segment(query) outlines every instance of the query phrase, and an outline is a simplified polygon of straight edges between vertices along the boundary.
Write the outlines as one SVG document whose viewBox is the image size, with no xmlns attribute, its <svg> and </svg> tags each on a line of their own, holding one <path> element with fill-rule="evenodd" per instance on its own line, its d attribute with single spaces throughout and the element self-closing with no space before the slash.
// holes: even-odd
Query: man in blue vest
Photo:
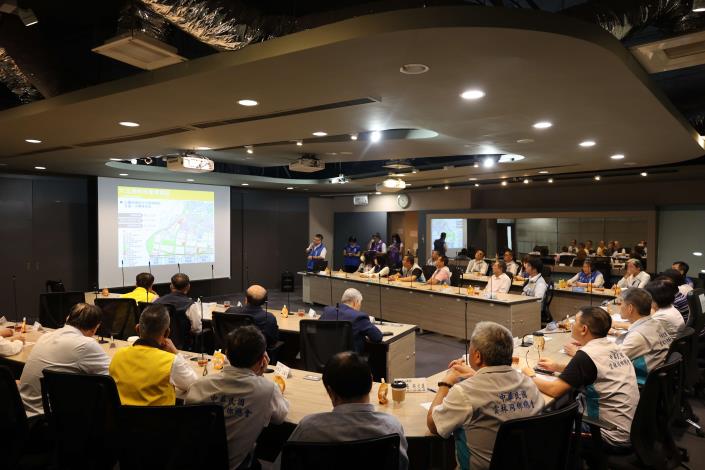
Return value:
<svg viewBox="0 0 705 470">
<path fill-rule="evenodd" d="M 368 315 L 360 310 L 363 298 L 361 294 L 357 289 L 349 288 L 343 294 L 339 306 L 331 306 L 325 307 L 324 312 L 319 321 L 334 320 L 350 321 L 352 324 L 352 331 L 355 352 L 363 353 L 364 347 L 365 338 L 367 338 L 372 342 L 378 343 L 382 341 L 383 335 L 381 331 L 375 326 L 371 322 Z"/>
<path fill-rule="evenodd" d="M 326 249 L 322 242 L 323 238 L 322 234 L 316 234 L 313 238 L 312 242 L 306 250 L 307 258 L 307 271 L 313 271 L 316 265 L 321 263 L 325 261 L 326 255 Z"/>
</svg>

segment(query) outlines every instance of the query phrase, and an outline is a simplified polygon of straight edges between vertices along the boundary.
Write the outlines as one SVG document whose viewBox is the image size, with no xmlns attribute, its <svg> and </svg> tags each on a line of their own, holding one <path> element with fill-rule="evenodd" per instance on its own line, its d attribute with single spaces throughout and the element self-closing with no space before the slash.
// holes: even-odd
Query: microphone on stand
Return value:
<svg viewBox="0 0 705 470">
<path fill-rule="evenodd" d="M 94 301 L 98 298 L 99 290 L 98 283 L 95 283 L 93 287 L 94 287 L 94 291 L 95 297 Z"/>
<path fill-rule="evenodd" d="M 215 265 L 211 264 L 211 284 L 210 288 L 211 292 L 211 299 L 214 295 L 214 266 Z"/>
<path fill-rule="evenodd" d="M 122 286 L 124 289 L 125 285 L 125 281 L 124 264 L 124 260 L 121 260 L 121 264 L 122 282 Z"/>
<path fill-rule="evenodd" d="M 151 260 L 148 260 L 148 270 L 150 274 L 152 274 L 151 269 Z"/>
<path fill-rule="evenodd" d="M 177 268 L 178 268 L 177 272 L 180 273 L 181 273 L 180 263 L 177 263 Z"/>
</svg>

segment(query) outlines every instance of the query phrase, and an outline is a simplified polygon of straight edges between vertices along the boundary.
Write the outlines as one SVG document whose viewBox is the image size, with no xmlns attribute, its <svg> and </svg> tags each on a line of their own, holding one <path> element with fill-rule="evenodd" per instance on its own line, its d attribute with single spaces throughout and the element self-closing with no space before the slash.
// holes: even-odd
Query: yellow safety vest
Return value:
<svg viewBox="0 0 705 470">
<path fill-rule="evenodd" d="M 109 371 L 116 383 L 120 398 L 123 405 L 153 406 L 164 406 L 175 405 L 175 392 L 174 387 L 170 382 L 171 370 L 175 358 L 174 354 L 154 347 L 142 345 L 136 345 L 120 349 L 116 352 L 110 364 Z"/>
</svg>

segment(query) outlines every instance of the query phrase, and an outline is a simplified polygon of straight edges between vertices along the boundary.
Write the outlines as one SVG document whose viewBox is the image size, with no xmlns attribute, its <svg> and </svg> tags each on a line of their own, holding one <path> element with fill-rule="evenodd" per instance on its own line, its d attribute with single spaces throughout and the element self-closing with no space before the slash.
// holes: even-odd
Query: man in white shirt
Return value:
<svg viewBox="0 0 705 470">
<path fill-rule="evenodd" d="M 439 251 L 433 250 L 431 256 L 432 257 L 428 259 L 426 263 L 427 266 L 434 266 L 436 265 L 436 261 L 440 255 Z"/>
<path fill-rule="evenodd" d="M 485 254 L 483 250 L 479 249 L 475 253 L 475 258 L 469 262 L 466 269 L 467 274 L 474 273 L 482 275 L 486 275 L 488 268 L 488 263 L 484 260 Z"/>
<path fill-rule="evenodd" d="M 653 300 L 652 306 L 653 312 L 650 316 L 659 321 L 673 340 L 685 327 L 685 323 L 683 317 L 680 313 L 673 305 L 675 296 L 678 291 L 674 283 L 670 279 L 660 278 L 650 282 L 645 286 L 645 290 L 649 292 Z"/>
<path fill-rule="evenodd" d="M 497 433 L 502 423 L 511 419 L 523 418 L 539 414 L 544 406 L 544 400 L 533 381 L 511 367 L 513 346 L 512 336 L 509 330 L 497 323 L 484 321 L 477 324 L 470 339 L 469 364 L 465 365 L 461 360 L 452 362 L 443 380 L 439 382 L 437 392 L 427 414 L 427 426 L 431 432 L 445 438 L 454 433 L 458 466 L 462 469 L 484 470 L 489 468 Z"/>
<path fill-rule="evenodd" d="M 503 259 L 506 265 L 506 272 L 512 274 L 512 276 L 516 276 L 521 272 L 521 268 L 520 264 L 515 261 L 513 253 L 511 250 L 505 250 L 503 255 Z"/>
<path fill-rule="evenodd" d="M 492 297 L 496 297 L 496 293 L 508 293 L 511 286 L 511 280 L 505 272 L 506 268 L 504 261 L 499 260 L 492 264 L 492 275 L 489 277 L 487 285 L 484 291 L 486 295 L 492 293 Z"/>
<path fill-rule="evenodd" d="M 570 244 L 567 249 L 568 252 L 570 253 L 577 254 L 578 251 L 577 240 L 573 239 L 574 240 L 571 240 Z"/>
<path fill-rule="evenodd" d="M 542 261 L 536 257 L 530 257 L 525 264 L 525 271 L 528 276 L 528 280 L 522 290 L 522 295 L 530 296 L 543 299 L 548 286 L 541 273 L 543 266 Z"/>
<path fill-rule="evenodd" d="M 5 339 L 13 337 L 14 332 L 12 329 L 6 328 L 0 328 L 0 356 L 4 357 L 8 356 L 12 356 L 18 354 L 23 348 L 24 343 L 19 340 Z"/>
<path fill-rule="evenodd" d="M 643 269 L 642 261 L 632 258 L 627 261 L 626 266 L 626 275 L 617 283 L 618 287 L 625 289 L 633 287 L 644 288 L 650 280 L 649 274 L 641 270 Z"/>
<path fill-rule="evenodd" d="M 277 425 L 283 423 L 289 408 L 289 404 L 276 383 L 263 376 L 269 363 L 269 358 L 266 352 L 267 343 L 261 332 L 255 326 L 243 326 L 228 334 L 227 343 L 227 357 L 229 362 L 219 374 L 211 374 L 193 384 L 185 398 L 185 404 L 195 404 L 200 403 L 221 405 L 224 409 L 225 421 L 229 452 L 229 470 L 251 467 L 256 440 L 264 428 L 271 424 Z"/>
<path fill-rule="evenodd" d="M 64 327 L 42 335 L 32 349 L 28 357 L 20 378 L 19 389 L 28 417 L 43 414 L 42 398 L 40 381 L 46 368 L 55 371 L 88 374 L 100 374 L 107 375 L 110 359 L 103 349 L 93 337 L 100 324 L 102 313 L 99 307 L 83 303 L 79 303 L 72 307 Z"/>
</svg>

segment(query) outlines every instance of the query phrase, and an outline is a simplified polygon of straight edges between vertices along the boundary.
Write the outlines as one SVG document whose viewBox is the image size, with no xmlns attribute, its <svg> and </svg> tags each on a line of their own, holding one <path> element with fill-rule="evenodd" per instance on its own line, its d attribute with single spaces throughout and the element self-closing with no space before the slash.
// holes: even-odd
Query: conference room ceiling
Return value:
<svg viewBox="0 0 705 470">
<path fill-rule="evenodd" d="M 598 26 L 549 13 L 517 9 L 435 7 L 365 15 L 268 40 L 234 51 L 210 54 L 152 72 L 143 72 L 0 112 L 0 163 L 5 171 L 31 171 L 39 165 L 49 172 L 149 179 L 235 185 L 247 183 L 249 187 L 279 189 L 290 187 L 318 192 L 371 191 L 385 176 L 384 162 L 406 158 L 420 171 L 403 175 L 414 186 L 492 182 L 526 175 L 595 173 L 677 164 L 703 156 L 703 140 L 619 41 Z M 197 150 L 216 161 L 216 173 L 194 175 L 168 171 L 161 163 L 131 165 L 128 160 L 172 154 L 206 147 L 213 150 Z M 313 155 L 327 163 L 327 173 L 287 173 L 286 166 L 303 155 Z M 525 159 L 488 168 L 480 164 L 487 155 L 496 156 L 516 153 Z M 416 76 L 399 73 L 404 64 L 426 64 L 430 71 Z M 346 185 L 330 184 L 328 178 L 339 170 L 353 180 Z M 465 101 L 459 95 L 466 90 L 483 90 L 484 98 Z M 259 106 L 246 107 L 236 104 L 239 99 L 257 99 Z M 372 143 L 370 131 L 383 131 L 381 141 Z M 534 123 L 550 120 L 551 128 L 535 129 Z M 130 120 L 141 125 L 130 129 L 117 123 Z M 596 142 L 592 147 L 578 146 L 587 139 Z M 316 130 L 328 133 L 324 138 L 312 135 Z M 625 156 L 621 161 L 609 158 L 617 153 Z M 434 157 L 445 164 L 433 166 Z M 42 140 L 35 145 L 25 139 Z"/>
</svg>

